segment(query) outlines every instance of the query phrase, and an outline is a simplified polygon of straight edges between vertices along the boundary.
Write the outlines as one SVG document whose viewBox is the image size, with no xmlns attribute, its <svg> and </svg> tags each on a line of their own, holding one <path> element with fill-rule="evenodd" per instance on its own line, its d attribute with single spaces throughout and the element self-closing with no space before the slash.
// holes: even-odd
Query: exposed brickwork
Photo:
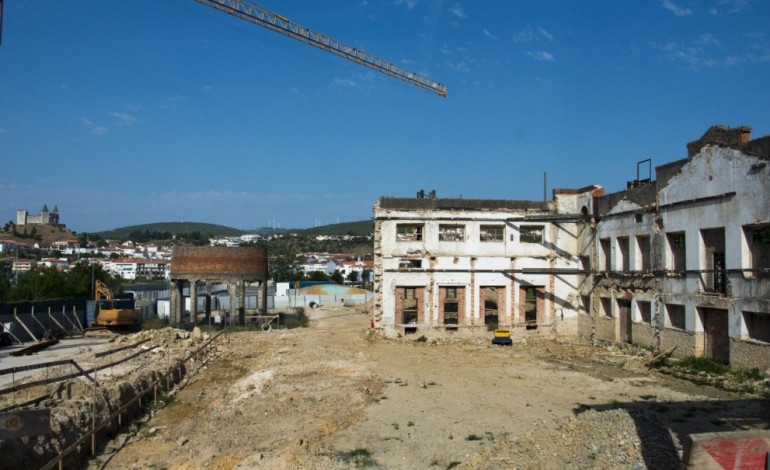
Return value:
<svg viewBox="0 0 770 470">
<path fill-rule="evenodd" d="M 222 277 L 224 279 L 267 279 L 268 273 L 267 253 L 266 249 L 257 247 L 239 247 L 235 248 L 223 247 L 203 247 L 182 246 L 174 248 L 172 254 L 171 279 L 197 279 Z"/>
</svg>

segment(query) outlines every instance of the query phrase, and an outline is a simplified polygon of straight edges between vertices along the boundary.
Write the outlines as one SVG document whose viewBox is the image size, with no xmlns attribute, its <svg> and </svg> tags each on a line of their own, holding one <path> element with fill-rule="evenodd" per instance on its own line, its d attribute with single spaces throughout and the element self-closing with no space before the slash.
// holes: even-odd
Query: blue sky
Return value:
<svg viewBox="0 0 770 470">
<path fill-rule="evenodd" d="M 436 190 L 439 197 L 542 199 L 543 172 L 548 172 L 548 188 L 574 188 L 596 183 L 615 192 L 636 176 L 636 162 L 651 157 L 654 166 L 686 156 L 685 145 L 714 124 L 753 126 L 753 138 L 770 134 L 770 2 L 757 0 L 571 1 L 456 1 L 422 0 L 349 1 L 263 0 L 262 4 L 289 19 L 446 84 L 449 97 L 443 98 L 188 0 L 6 0 L 0 62 L 0 220 L 14 220 L 19 207 L 35 213 L 45 204 L 59 206 L 63 223 L 80 233 L 150 222 L 199 221 L 250 229 L 274 223 L 288 229 L 369 218 L 379 196 L 413 197 L 418 189 Z"/>
</svg>

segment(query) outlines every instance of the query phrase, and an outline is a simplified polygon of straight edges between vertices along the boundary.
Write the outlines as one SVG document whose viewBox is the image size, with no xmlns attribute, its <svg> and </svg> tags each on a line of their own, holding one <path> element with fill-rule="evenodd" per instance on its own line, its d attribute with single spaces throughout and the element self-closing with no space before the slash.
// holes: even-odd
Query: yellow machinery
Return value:
<svg viewBox="0 0 770 470">
<path fill-rule="evenodd" d="M 96 327 L 134 327 L 139 325 L 140 321 L 140 316 L 138 311 L 134 309 L 115 309 L 115 300 L 112 292 L 107 285 L 96 279 L 94 288 L 95 292 L 95 299 L 98 311 L 96 320 L 93 325 Z M 106 309 L 104 305 L 105 303 L 109 305 Z"/>
</svg>

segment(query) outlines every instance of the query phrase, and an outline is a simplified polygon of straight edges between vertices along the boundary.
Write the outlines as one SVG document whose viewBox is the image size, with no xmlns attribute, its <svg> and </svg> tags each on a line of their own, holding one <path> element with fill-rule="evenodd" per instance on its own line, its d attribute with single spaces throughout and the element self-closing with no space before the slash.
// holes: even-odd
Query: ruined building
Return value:
<svg viewBox="0 0 770 470">
<path fill-rule="evenodd" d="M 59 211 L 57 206 L 54 206 L 53 211 L 49 211 L 47 204 L 45 204 L 38 215 L 32 215 L 22 208 L 17 211 L 16 226 L 50 224 L 54 225 L 59 224 Z"/>
<path fill-rule="evenodd" d="M 552 202 L 442 199 L 421 192 L 416 199 L 381 198 L 375 206 L 375 325 L 388 335 L 435 331 L 482 330 L 491 323 L 530 333 L 576 335 L 596 341 L 624 342 L 661 350 L 674 348 L 674 356 L 704 356 L 742 367 L 767 367 L 770 350 L 770 137 L 750 140 L 750 127 L 732 129 L 717 125 L 689 145 L 687 158 L 655 167 L 655 177 L 630 181 L 626 190 L 607 195 L 599 185 L 575 190 L 554 190 Z"/>
</svg>

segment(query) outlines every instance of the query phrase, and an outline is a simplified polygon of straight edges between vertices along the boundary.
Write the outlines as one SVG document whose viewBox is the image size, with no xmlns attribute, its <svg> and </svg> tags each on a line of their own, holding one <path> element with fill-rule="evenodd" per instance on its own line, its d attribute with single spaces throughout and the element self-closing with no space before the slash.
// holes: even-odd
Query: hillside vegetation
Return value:
<svg viewBox="0 0 770 470">
<path fill-rule="evenodd" d="M 135 225 L 118 228 L 107 231 L 97 232 L 98 235 L 106 239 L 118 239 L 125 240 L 130 238 L 130 233 L 139 232 L 161 233 L 166 232 L 173 235 L 188 234 L 196 232 L 207 235 L 220 236 L 238 236 L 247 233 L 242 230 L 220 225 L 206 223 L 192 222 L 163 222 L 159 223 L 155 223 Z"/>
<path fill-rule="evenodd" d="M 372 234 L 374 229 L 373 220 L 363 220 L 322 226 L 305 229 L 281 229 L 261 228 L 250 230 L 242 230 L 220 225 L 195 222 L 167 222 L 135 225 L 118 228 L 107 231 L 97 232 L 96 235 L 106 239 L 117 239 L 126 240 L 130 238 L 132 233 L 140 232 L 145 233 L 169 233 L 173 235 L 191 234 L 196 232 L 204 235 L 223 236 L 238 236 L 247 233 L 258 233 L 262 234 L 275 233 L 293 233 L 310 236 L 324 235 L 337 236 L 346 235 L 366 237 Z"/>
</svg>

